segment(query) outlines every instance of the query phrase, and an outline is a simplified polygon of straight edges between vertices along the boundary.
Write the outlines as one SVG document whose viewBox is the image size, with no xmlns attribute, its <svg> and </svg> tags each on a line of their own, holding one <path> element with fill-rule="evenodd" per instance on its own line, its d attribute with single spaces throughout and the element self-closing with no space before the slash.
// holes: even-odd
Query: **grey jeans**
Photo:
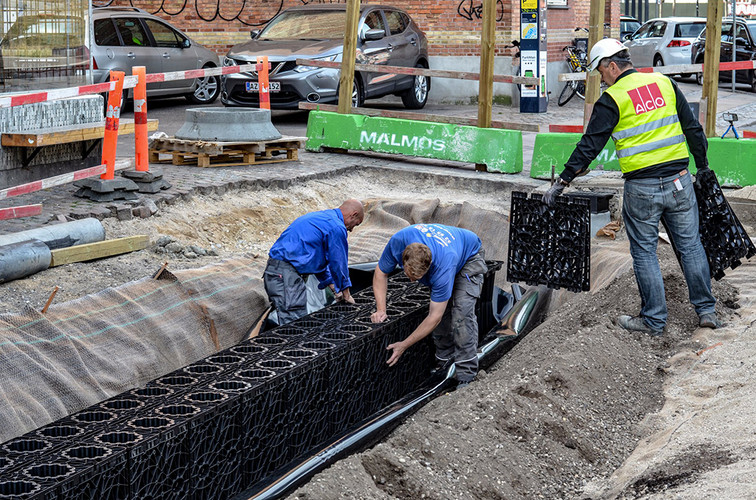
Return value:
<svg viewBox="0 0 756 500">
<path fill-rule="evenodd" d="M 267 294 L 277 313 L 279 325 L 286 324 L 307 315 L 307 292 L 304 278 L 296 270 L 292 265 L 285 261 L 269 258 L 263 277 L 264 285 Z"/>
<path fill-rule="evenodd" d="M 476 303 L 480 296 L 485 273 L 488 269 L 484 259 L 484 252 L 482 248 L 478 253 L 471 257 L 455 277 L 452 297 L 447 307 L 441 322 L 433 332 L 433 338 L 436 349 L 436 358 L 443 363 L 454 358 L 457 380 L 461 382 L 468 382 L 474 379 L 478 371 L 477 349 L 478 345 L 478 325 L 475 310 Z"/>
</svg>

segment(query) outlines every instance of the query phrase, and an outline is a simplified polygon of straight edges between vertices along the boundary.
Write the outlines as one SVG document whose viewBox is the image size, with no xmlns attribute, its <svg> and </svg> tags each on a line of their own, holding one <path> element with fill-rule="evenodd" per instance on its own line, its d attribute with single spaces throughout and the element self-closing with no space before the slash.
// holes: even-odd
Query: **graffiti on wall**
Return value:
<svg viewBox="0 0 756 500">
<path fill-rule="evenodd" d="M 482 16 L 483 5 L 482 0 L 462 0 L 459 4 L 457 10 L 459 16 L 471 21 L 476 20 L 480 20 Z M 496 5 L 496 21 L 498 22 L 502 20 L 504 16 L 504 7 L 503 0 L 497 0 Z"/>
<path fill-rule="evenodd" d="M 223 1 L 223 9 L 221 9 L 221 0 L 210 1 L 204 0 L 194 0 L 193 9 L 198 17 L 205 22 L 212 22 L 220 19 L 228 22 L 237 21 L 248 26 L 263 26 L 283 10 L 284 0 L 271 1 L 271 6 L 276 10 L 272 14 L 256 23 L 245 21 L 253 11 L 251 3 L 246 0 L 242 0 L 234 6 L 235 2 Z M 184 13 L 189 6 L 190 0 L 179 0 L 174 3 L 164 0 L 129 0 L 130 6 L 142 9 L 154 15 L 164 14 L 170 16 L 176 16 Z M 459 16 L 469 21 L 480 20 L 482 16 L 483 4 L 482 0 L 460 0 L 457 10 Z M 504 16 L 504 5 L 503 0 L 496 0 L 496 21 L 500 22 Z M 346 0 L 300 0 L 302 4 L 346 3 Z M 115 0 L 92 0 L 93 7 L 104 7 L 111 6 Z"/>
<path fill-rule="evenodd" d="M 215 0 L 215 4 L 211 1 L 194 0 L 193 8 L 197 16 L 205 22 L 212 22 L 218 20 L 230 22 L 237 21 L 248 26 L 262 26 L 266 24 L 274 17 L 283 10 L 283 0 L 270 2 L 275 10 L 271 15 L 255 23 L 245 21 L 243 18 L 247 18 L 255 11 L 248 1 L 242 0 L 234 6 L 234 2 Z M 172 4 L 165 0 L 128 0 L 131 7 L 140 8 L 154 15 L 164 14 L 168 16 L 176 16 L 184 13 L 189 6 L 189 0 L 179 0 Z M 113 4 L 115 0 L 92 0 L 92 7 L 107 7 Z M 317 0 L 301 0 L 305 3 L 315 3 Z M 320 0 L 319 3 L 332 3 Z M 220 8 L 223 2 L 223 9 Z"/>
</svg>

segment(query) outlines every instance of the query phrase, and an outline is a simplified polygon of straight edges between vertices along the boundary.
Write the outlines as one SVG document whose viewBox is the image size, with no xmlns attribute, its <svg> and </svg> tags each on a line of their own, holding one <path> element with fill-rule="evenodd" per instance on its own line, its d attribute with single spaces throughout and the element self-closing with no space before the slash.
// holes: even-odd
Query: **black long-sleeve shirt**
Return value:
<svg viewBox="0 0 756 500">
<path fill-rule="evenodd" d="M 615 102 L 607 93 L 603 93 L 594 105 L 591 117 L 585 132 L 565 165 L 565 169 L 559 176 L 566 182 L 570 182 L 580 173 L 588 168 L 590 164 L 598 155 L 611 137 L 612 132 L 619 120 L 619 109 Z M 697 169 L 709 166 L 706 154 L 708 143 L 702 127 L 693 113 L 686 99 L 674 81 L 670 80 L 674 88 L 676 99 L 676 108 L 681 127 L 689 149 L 693 156 Z M 624 179 L 636 178 L 665 177 L 673 175 L 688 167 L 689 159 L 685 158 L 657 164 L 623 174 Z M 617 80 L 637 72 L 634 68 L 621 73 Z"/>
</svg>

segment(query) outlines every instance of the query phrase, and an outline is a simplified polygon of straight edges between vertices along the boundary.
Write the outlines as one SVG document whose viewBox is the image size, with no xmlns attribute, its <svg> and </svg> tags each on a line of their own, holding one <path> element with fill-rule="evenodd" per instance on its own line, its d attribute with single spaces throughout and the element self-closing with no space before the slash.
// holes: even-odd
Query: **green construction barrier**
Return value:
<svg viewBox="0 0 756 500">
<path fill-rule="evenodd" d="M 551 179 L 551 166 L 554 165 L 556 175 L 560 174 L 578 142 L 583 135 L 579 133 L 537 133 L 535 140 L 530 174 L 531 178 L 546 179 Z M 620 171 L 613 140 L 609 140 L 604 148 L 590 166 L 591 169 L 615 170 Z"/>
<path fill-rule="evenodd" d="M 716 172 L 720 185 L 728 187 L 742 187 L 756 184 L 756 140 L 739 140 L 732 138 L 723 139 L 716 137 L 708 139 L 708 149 L 707 156 L 710 167 Z M 530 174 L 532 178 L 551 179 L 551 165 L 555 165 L 555 173 L 560 174 L 582 135 L 577 133 L 540 133 L 536 135 Z M 613 141 L 609 140 L 597 158 L 589 165 L 592 170 L 598 169 L 620 171 L 619 163 L 617 159 Z M 691 172 L 695 173 L 695 164 L 691 156 L 690 165 Z"/>
<path fill-rule="evenodd" d="M 718 138 L 708 138 L 708 148 L 707 155 L 710 167 L 717 175 L 720 185 L 728 187 L 742 187 L 756 185 L 756 140 L 728 138 L 724 139 Z"/>
<path fill-rule="evenodd" d="M 306 150 L 320 151 L 324 148 L 334 148 L 370 151 L 484 164 L 489 172 L 517 173 L 522 171 L 523 165 L 522 135 L 520 131 L 471 127 L 458 125 L 349 114 L 342 114 L 312 110 L 308 118 Z"/>
</svg>

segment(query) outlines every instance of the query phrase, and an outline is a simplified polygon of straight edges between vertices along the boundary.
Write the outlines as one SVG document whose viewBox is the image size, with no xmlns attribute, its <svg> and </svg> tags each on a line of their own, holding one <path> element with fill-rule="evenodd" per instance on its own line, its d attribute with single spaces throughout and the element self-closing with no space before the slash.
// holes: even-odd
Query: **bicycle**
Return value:
<svg viewBox="0 0 756 500">
<path fill-rule="evenodd" d="M 582 72 L 587 73 L 587 48 L 588 38 L 574 38 L 571 44 L 561 50 L 567 52 L 566 58 L 571 73 L 577 73 Z M 559 96 L 557 103 L 560 107 L 566 105 L 576 93 L 581 99 L 585 99 L 585 80 L 573 80 L 566 83 Z M 575 31 L 589 31 L 584 28 L 576 28 Z"/>
</svg>

